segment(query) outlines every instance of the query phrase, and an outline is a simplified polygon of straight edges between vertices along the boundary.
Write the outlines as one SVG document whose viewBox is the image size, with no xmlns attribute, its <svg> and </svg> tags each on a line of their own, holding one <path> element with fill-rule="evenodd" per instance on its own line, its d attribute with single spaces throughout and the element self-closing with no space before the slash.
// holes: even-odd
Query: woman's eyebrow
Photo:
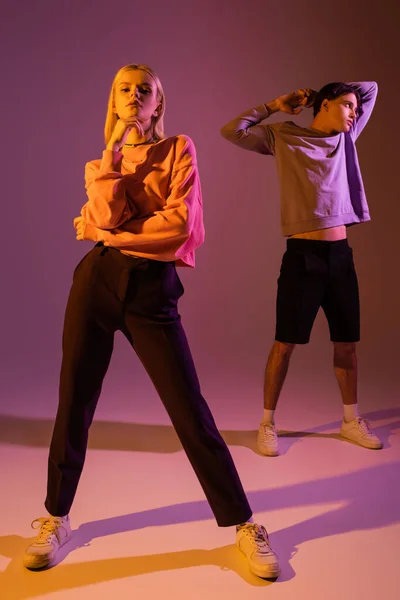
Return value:
<svg viewBox="0 0 400 600">
<path fill-rule="evenodd" d="M 138 85 L 143 87 L 146 86 L 150 88 L 152 87 L 150 83 L 146 82 L 142 82 L 144 83 L 139 83 Z M 132 85 L 131 82 L 119 82 L 118 85 Z"/>
</svg>

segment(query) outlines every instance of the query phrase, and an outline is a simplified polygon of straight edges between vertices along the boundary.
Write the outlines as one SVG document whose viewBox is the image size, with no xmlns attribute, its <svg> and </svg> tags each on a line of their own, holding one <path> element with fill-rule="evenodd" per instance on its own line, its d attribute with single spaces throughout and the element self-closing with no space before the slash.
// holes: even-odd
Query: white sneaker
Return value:
<svg viewBox="0 0 400 600">
<path fill-rule="evenodd" d="M 263 578 L 278 578 L 280 571 L 278 557 L 271 548 L 267 532 L 264 526 L 253 523 L 248 523 L 243 525 L 237 530 L 236 539 L 236 544 L 241 551 L 247 558 L 250 570 L 254 574 Z"/>
<path fill-rule="evenodd" d="M 279 455 L 279 448 L 277 431 L 275 425 L 271 423 L 261 423 L 259 427 L 257 438 L 257 447 L 260 453 L 266 456 L 275 456 Z"/>
<path fill-rule="evenodd" d="M 69 517 L 48 517 L 35 519 L 32 523 L 32 527 L 36 529 L 40 526 L 40 532 L 32 543 L 26 550 L 23 563 L 26 568 L 31 569 L 39 569 L 49 565 L 54 559 L 59 549 L 71 538 L 72 534 Z M 40 525 L 35 525 L 37 523 Z"/>
<path fill-rule="evenodd" d="M 357 418 L 347 423 L 343 420 L 340 432 L 342 437 L 355 442 L 364 447 L 371 449 L 380 449 L 384 446 L 379 438 L 374 434 L 368 421 L 361 417 L 357 417 Z"/>
</svg>

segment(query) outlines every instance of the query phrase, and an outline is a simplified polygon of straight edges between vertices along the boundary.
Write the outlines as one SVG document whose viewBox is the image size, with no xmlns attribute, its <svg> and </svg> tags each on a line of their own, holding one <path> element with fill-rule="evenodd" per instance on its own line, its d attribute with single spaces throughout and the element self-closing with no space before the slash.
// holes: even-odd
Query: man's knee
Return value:
<svg viewBox="0 0 400 600">
<path fill-rule="evenodd" d="M 344 370 L 354 369 L 356 364 L 356 343 L 340 343 L 334 342 L 334 366 L 337 368 L 346 369 Z"/>
<path fill-rule="evenodd" d="M 291 355 L 296 345 L 297 344 L 281 342 L 276 340 L 275 339 L 274 344 L 272 350 L 274 353 L 278 355 L 284 359 L 288 359 Z"/>
<path fill-rule="evenodd" d="M 354 342 L 334 342 L 333 344 L 334 346 L 334 350 L 335 354 L 346 356 L 355 355 L 356 353 L 356 343 Z"/>
</svg>

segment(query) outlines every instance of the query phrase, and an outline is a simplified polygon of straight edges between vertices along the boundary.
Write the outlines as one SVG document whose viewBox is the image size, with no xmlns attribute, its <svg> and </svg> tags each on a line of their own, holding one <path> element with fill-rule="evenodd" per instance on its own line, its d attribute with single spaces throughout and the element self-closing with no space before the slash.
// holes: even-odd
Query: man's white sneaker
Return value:
<svg viewBox="0 0 400 600">
<path fill-rule="evenodd" d="M 72 534 L 69 517 L 48 517 L 35 519 L 32 523 L 32 527 L 36 529 L 40 527 L 39 533 L 30 546 L 26 550 L 23 563 L 26 568 L 31 569 L 39 569 L 48 566 L 54 560 L 58 550 L 71 538 Z"/>
<path fill-rule="evenodd" d="M 340 431 L 340 435 L 344 438 L 355 442 L 364 447 L 371 449 L 380 449 L 384 446 L 379 438 L 374 434 L 368 421 L 361 417 L 357 417 L 357 418 L 347 423 L 343 421 Z"/>
<path fill-rule="evenodd" d="M 250 570 L 254 574 L 263 578 L 278 578 L 280 571 L 278 557 L 271 548 L 267 532 L 264 526 L 253 523 L 248 523 L 243 525 L 237 530 L 236 539 L 236 544 L 241 551 L 247 558 Z"/>
<path fill-rule="evenodd" d="M 264 423 L 262 422 L 259 427 L 257 438 L 257 447 L 260 453 L 266 456 L 275 456 L 279 455 L 279 448 L 277 431 L 274 424 L 270 423 Z"/>
</svg>

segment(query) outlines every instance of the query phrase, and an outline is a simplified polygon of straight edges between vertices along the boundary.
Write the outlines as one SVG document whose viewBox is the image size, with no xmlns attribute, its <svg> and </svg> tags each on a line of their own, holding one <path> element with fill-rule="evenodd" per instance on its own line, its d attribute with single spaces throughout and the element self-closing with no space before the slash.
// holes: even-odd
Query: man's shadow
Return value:
<svg viewBox="0 0 400 600">
<path fill-rule="evenodd" d="M 91 427 L 89 439 L 89 449 L 162 453 L 175 453 L 183 449 L 172 425 L 150 425 L 137 423 L 94 421 Z M 50 442 L 53 425 L 53 420 L 47 419 L 35 419 L 5 415 L 0 415 L 0 443 L 23 446 L 48 448 Z M 308 437 L 326 438 L 342 440 L 339 433 L 324 433 L 333 428 L 340 429 L 340 422 L 333 422 L 312 428 L 308 431 L 280 431 L 281 443 L 281 454 L 285 454 L 298 439 Z M 240 446 L 245 447 L 257 453 L 255 430 L 221 430 L 221 434 L 228 446 Z M 400 408 L 391 408 L 368 413 L 367 417 L 373 421 L 378 420 L 391 419 L 400 417 Z M 400 425 L 400 421 L 375 428 L 387 448 L 392 431 Z"/>
<path fill-rule="evenodd" d="M 400 522 L 400 488 L 397 484 L 400 462 L 396 461 L 338 476 L 286 486 L 275 489 L 251 491 L 247 494 L 254 512 L 331 504 L 335 504 L 339 507 L 272 533 L 271 537 L 272 545 L 279 555 L 282 567 L 282 574 L 278 582 L 290 580 L 295 574 L 289 560 L 303 543 L 340 534 L 386 527 Z M 35 573 L 22 569 L 22 554 L 30 540 L 14 535 L 0 538 L 0 553 L 12 560 L 0 577 L 0 588 L 6 592 L 5 600 L 22 600 L 66 589 L 73 589 L 98 583 L 150 573 L 200 566 L 211 565 L 236 572 L 238 576 L 251 585 L 264 586 L 271 583 L 251 575 L 245 561 L 233 545 L 207 550 L 196 549 L 178 552 L 100 560 L 75 564 L 60 564 L 57 568 Z M 63 560 L 73 550 L 87 546 L 96 538 L 148 528 L 148 533 L 157 541 L 157 528 L 213 518 L 206 500 L 173 505 L 82 524 L 74 533 L 72 540 L 61 551 L 59 561 Z"/>
</svg>

